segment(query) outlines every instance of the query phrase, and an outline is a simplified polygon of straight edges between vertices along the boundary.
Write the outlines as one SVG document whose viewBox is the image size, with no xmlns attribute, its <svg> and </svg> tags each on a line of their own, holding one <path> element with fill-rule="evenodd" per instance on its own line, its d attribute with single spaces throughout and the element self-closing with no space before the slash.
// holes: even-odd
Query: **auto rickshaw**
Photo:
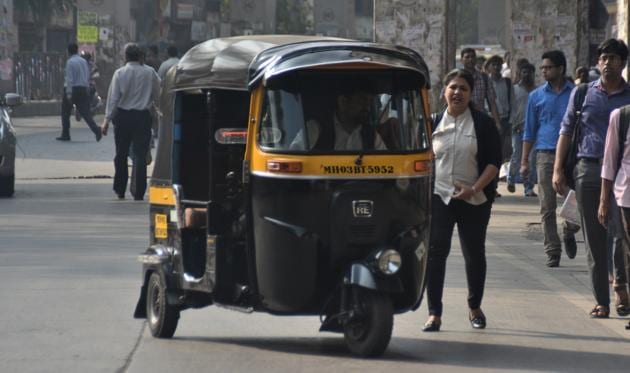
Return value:
<svg viewBox="0 0 630 373">
<path fill-rule="evenodd" d="M 150 183 L 150 245 L 138 259 L 143 263 L 141 292 L 134 317 L 147 319 L 153 337 L 172 338 L 182 310 L 215 305 L 245 312 L 261 311 L 276 315 L 320 315 L 321 331 L 342 332 L 350 351 L 363 357 L 383 354 L 391 338 L 394 314 L 416 309 L 420 304 L 427 257 L 430 216 L 431 157 L 428 116 L 429 71 L 420 55 L 405 47 L 322 37 L 275 35 L 212 39 L 193 47 L 165 77 L 161 101 L 162 119 L 153 174 Z M 353 95 L 363 98 L 353 118 L 362 121 L 344 135 Z"/>
</svg>

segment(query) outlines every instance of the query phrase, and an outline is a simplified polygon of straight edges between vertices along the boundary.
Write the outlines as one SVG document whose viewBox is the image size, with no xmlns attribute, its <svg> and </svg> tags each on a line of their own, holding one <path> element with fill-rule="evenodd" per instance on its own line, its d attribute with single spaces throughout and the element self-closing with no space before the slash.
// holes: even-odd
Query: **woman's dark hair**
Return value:
<svg viewBox="0 0 630 373">
<path fill-rule="evenodd" d="M 125 47 L 125 57 L 126 61 L 137 62 L 139 62 L 142 55 L 142 52 L 138 45 L 134 43 L 128 43 Z"/>
<path fill-rule="evenodd" d="M 617 39 L 612 38 L 606 40 L 599 45 L 597 51 L 598 56 L 600 56 L 604 53 L 612 53 L 618 55 L 623 61 L 627 61 L 629 51 L 627 46 L 624 41 Z"/>
<path fill-rule="evenodd" d="M 563 52 L 559 50 L 554 50 L 543 53 L 541 59 L 547 59 L 551 60 L 554 64 L 556 66 L 562 66 L 563 68 L 563 75 L 566 75 L 566 58 Z"/>
<path fill-rule="evenodd" d="M 464 69 L 454 69 L 445 76 L 443 80 L 443 86 L 446 87 L 453 79 L 458 78 L 462 78 L 468 83 L 471 93 L 474 87 L 474 78 L 472 74 L 468 71 Z"/>
</svg>

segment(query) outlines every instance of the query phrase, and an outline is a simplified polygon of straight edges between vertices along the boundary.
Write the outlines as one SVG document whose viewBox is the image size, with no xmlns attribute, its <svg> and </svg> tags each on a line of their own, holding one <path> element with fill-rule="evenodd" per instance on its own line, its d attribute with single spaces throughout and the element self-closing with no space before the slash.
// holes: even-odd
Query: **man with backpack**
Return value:
<svg viewBox="0 0 630 373">
<path fill-rule="evenodd" d="M 529 94 L 525 118 L 525 123 L 520 171 L 523 178 L 527 178 L 529 174 L 529 159 L 530 151 L 534 148 L 536 152 L 536 163 L 538 183 L 538 188 L 544 244 L 548 267 L 558 267 L 560 261 L 561 243 L 557 228 L 556 215 L 557 202 L 552 183 L 553 169 L 560 124 L 569 102 L 569 98 L 574 85 L 566 79 L 566 59 L 563 52 L 558 50 L 546 51 L 542 56 L 541 70 L 546 83 L 537 88 Z M 565 244 L 565 252 L 570 259 L 575 258 L 577 247 L 574 236 L 579 227 L 565 221 L 563 228 L 563 236 Z"/>
<path fill-rule="evenodd" d="M 610 114 L 614 109 L 630 104 L 630 87 L 622 77 L 622 72 L 626 65 L 628 56 L 628 48 L 622 40 L 608 39 L 598 46 L 598 67 L 601 73 L 600 79 L 589 83 L 581 109 L 574 104 L 577 89 L 573 92 L 565 115 L 563 119 L 555 159 L 553 177 L 553 189 L 560 194 L 565 194 L 566 188 L 564 162 L 568 155 L 574 128 L 579 128 L 579 135 L 577 139 L 577 163 L 573 171 L 578 209 L 581 216 L 586 238 L 587 259 L 594 295 L 597 303 L 590 314 L 592 318 L 609 318 L 610 295 L 609 291 L 607 231 L 598 218 L 599 200 L 602 192 L 601 187 L 602 161 Z"/>
</svg>

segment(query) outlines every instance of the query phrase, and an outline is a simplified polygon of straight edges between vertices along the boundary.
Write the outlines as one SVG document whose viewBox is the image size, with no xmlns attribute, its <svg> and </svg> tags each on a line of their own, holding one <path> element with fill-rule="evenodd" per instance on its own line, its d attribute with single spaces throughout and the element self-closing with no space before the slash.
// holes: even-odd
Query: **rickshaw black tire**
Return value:
<svg viewBox="0 0 630 373">
<path fill-rule="evenodd" d="M 391 338 L 393 327 L 393 307 L 391 298 L 385 293 L 378 292 L 371 290 L 360 288 L 356 288 L 352 291 L 359 291 L 359 297 L 364 313 L 363 319 L 366 329 L 362 336 L 357 336 L 352 332 L 350 324 L 344 325 L 344 338 L 349 350 L 355 354 L 364 357 L 376 357 L 382 355 L 386 350 Z"/>
<path fill-rule="evenodd" d="M 166 287 L 164 281 L 158 272 L 153 272 L 150 277 L 147 288 L 147 298 L 146 302 L 147 312 L 147 321 L 152 335 L 157 338 L 171 338 L 174 334 L 178 323 L 180 310 L 176 306 L 168 304 L 166 296 Z"/>
<path fill-rule="evenodd" d="M 13 173 L 12 175 L 4 176 L 0 176 L 0 197 L 10 197 L 14 195 L 15 177 Z"/>
</svg>

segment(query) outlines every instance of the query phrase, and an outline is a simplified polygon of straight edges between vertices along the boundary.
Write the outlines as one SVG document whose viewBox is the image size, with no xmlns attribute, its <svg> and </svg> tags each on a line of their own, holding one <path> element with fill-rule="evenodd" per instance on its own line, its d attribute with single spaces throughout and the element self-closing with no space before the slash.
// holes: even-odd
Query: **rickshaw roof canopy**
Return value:
<svg viewBox="0 0 630 373">
<path fill-rule="evenodd" d="M 165 83 L 168 90 L 185 90 L 205 88 L 248 90 L 254 86 L 281 73 L 304 68 L 353 63 L 370 63 L 386 67 L 417 71 L 422 79 L 422 84 L 429 88 L 429 71 L 422 57 L 414 51 L 405 47 L 328 37 L 285 35 L 255 35 L 212 39 L 199 44 L 189 50 L 177 64 L 174 78 Z"/>
</svg>

